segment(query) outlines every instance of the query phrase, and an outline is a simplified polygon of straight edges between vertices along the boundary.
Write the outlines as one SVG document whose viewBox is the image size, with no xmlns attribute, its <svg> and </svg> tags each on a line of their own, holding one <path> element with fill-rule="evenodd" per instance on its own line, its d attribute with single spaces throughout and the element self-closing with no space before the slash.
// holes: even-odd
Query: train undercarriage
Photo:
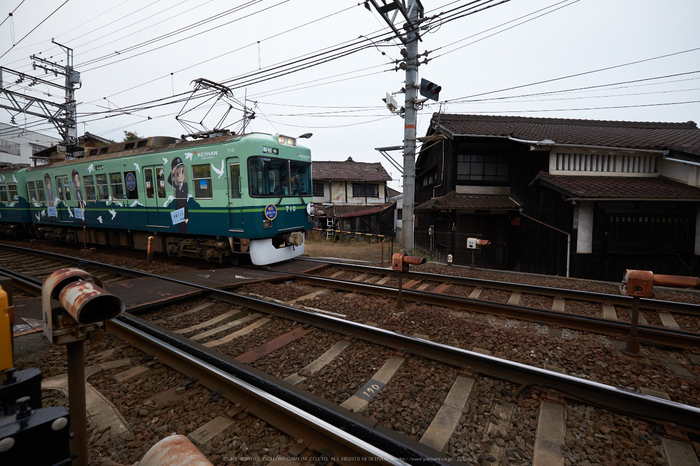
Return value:
<svg viewBox="0 0 700 466">
<path fill-rule="evenodd" d="M 304 231 L 283 232 L 272 238 L 250 240 L 245 238 L 222 237 L 184 236 L 171 235 L 164 233 L 127 230 L 107 230 L 92 228 L 76 228 L 53 226 L 38 226 L 29 224 L 13 224 L 0 228 L 0 233 L 13 238 L 20 239 L 34 236 L 43 239 L 74 244 L 99 245 L 147 251 L 150 239 L 154 253 L 161 253 L 170 256 L 200 259 L 221 264 L 231 263 L 236 265 L 242 262 L 252 261 L 255 265 L 265 265 L 290 259 L 304 253 Z"/>
</svg>

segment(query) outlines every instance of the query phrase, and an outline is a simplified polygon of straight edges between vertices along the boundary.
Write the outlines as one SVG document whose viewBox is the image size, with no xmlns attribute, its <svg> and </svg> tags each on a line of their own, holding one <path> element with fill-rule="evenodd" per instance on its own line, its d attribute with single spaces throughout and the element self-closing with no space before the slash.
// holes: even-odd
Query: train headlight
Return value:
<svg viewBox="0 0 700 466">
<path fill-rule="evenodd" d="M 272 221 L 268 219 L 264 219 L 266 220 L 263 220 L 263 227 L 264 229 L 268 229 L 272 227 Z"/>
<path fill-rule="evenodd" d="M 280 145 L 284 145 L 294 147 L 296 147 L 296 139 L 292 137 L 280 135 L 278 137 L 278 141 Z"/>
<path fill-rule="evenodd" d="M 314 216 L 315 212 L 315 207 L 313 203 L 308 203 L 306 207 L 306 211 L 308 216 Z"/>
</svg>

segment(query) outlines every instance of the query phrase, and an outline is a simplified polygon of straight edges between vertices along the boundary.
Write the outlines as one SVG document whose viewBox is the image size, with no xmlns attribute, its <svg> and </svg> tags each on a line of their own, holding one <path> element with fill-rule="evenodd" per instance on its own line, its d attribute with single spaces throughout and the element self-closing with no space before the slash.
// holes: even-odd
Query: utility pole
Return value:
<svg viewBox="0 0 700 466">
<path fill-rule="evenodd" d="M 418 79 L 418 42 L 420 38 L 418 29 L 419 23 L 423 16 L 423 7 L 419 0 L 393 0 L 387 3 L 387 0 L 381 0 L 382 4 L 378 4 L 376 0 L 369 0 L 405 46 L 402 51 L 405 61 L 399 68 L 406 70 L 405 90 L 404 138 L 403 143 L 403 199 L 402 222 L 402 242 L 405 252 L 409 255 L 413 253 L 414 245 L 414 221 L 416 134 L 417 110 L 420 104 L 417 100 L 419 86 Z M 401 20 L 405 21 L 403 34 L 394 24 L 399 12 L 402 16 Z M 393 18 L 388 16 L 393 11 Z M 364 5 L 369 9 L 368 2 Z"/>
<path fill-rule="evenodd" d="M 55 126 L 62 138 L 65 148 L 66 158 L 73 158 L 81 155 L 82 149 L 78 147 L 77 124 L 77 112 L 75 96 L 76 85 L 80 85 L 80 73 L 73 69 L 73 50 L 52 40 L 54 44 L 62 48 L 67 54 L 66 66 L 58 64 L 33 55 L 29 58 L 34 59 L 33 69 L 42 68 L 46 74 L 53 73 L 55 77 L 60 74 L 65 76 L 65 85 L 60 85 L 50 81 L 28 75 L 8 68 L 0 67 L 0 92 L 9 100 L 9 105 L 0 104 L 0 108 L 4 108 L 18 113 L 22 113 L 47 119 Z M 60 89 L 65 91 L 65 103 L 57 103 L 10 90 L 4 79 L 6 75 L 12 75 L 17 77 L 13 84 L 19 84 L 26 81 L 31 88 L 39 84 Z"/>
</svg>

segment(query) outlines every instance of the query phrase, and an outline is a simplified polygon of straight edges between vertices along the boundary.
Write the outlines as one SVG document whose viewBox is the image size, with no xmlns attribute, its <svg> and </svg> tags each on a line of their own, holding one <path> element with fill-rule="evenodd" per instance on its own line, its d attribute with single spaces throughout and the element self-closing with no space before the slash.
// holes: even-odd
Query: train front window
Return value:
<svg viewBox="0 0 700 466">
<path fill-rule="evenodd" d="M 0 186 L 0 201 L 4 202 L 8 202 L 7 186 L 3 184 L 1 185 Z"/>
<path fill-rule="evenodd" d="M 311 189 L 311 164 L 302 162 L 290 161 L 291 185 L 291 195 L 307 195 L 312 192 Z"/>
<path fill-rule="evenodd" d="M 265 157 L 251 157 L 248 161 L 249 192 L 252 197 L 273 197 L 296 196 L 302 194 L 308 194 L 310 190 L 310 182 L 311 164 Z"/>
</svg>

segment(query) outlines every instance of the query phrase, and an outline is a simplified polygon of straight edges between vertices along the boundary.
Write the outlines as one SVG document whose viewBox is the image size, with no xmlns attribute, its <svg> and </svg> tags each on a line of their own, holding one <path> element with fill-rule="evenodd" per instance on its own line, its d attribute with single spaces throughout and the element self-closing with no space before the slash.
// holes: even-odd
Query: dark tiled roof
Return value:
<svg viewBox="0 0 700 466">
<path fill-rule="evenodd" d="M 354 217 L 373 215 L 381 212 L 394 205 L 390 203 L 382 205 L 374 206 L 335 206 L 335 216 L 339 218 Z M 353 207 L 355 208 L 348 209 L 348 207 Z"/>
<path fill-rule="evenodd" d="M 312 166 L 312 178 L 317 181 L 322 180 L 370 181 L 374 182 L 389 181 L 392 179 L 380 163 L 373 163 L 355 162 L 350 159 L 344 162 L 326 161 L 313 161 Z"/>
<path fill-rule="evenodd" d="M 568 198 L 584 200 L 588 199 L 643 200 L 666 200 L 689 201 L 700 201 L 700 188 L 691 186 L 660 177 L 615 177 L 593 176 L 563 176 L 552 175 L 541 171 L 536 179 L 543 185 L 565 194 Z"/>
<path fill-rule="evenodd" d="M 512 210 L 517 209 L 521 206 L 515 201 L 507 196 L 459 194 L 453 191 L 444 196 L 438 198 L 434 198 L 415 207 L 415 210 Z"/>
<path fill-rule="evenodd" d="M 372 215 L 382 212 L 395 204 L 396 203 L 391 203 L 371 205 L 325 205 L 321 203 L 315 203 L 316 215 L 321 216 L 345 218 L 343 217 L 354 217 Z"/>
<path fill-rule="evenodd" d="M 434 114 L 432 120 L 432 128 L 439 127 L 439 131 L 451 136 L 468 135 L 474 136 L 513 137 L 519 139 L 540 141 L 548 139 L 558 144 L 586 145 L 656 150 L 672 149 L 693 154 L 700 155 L 700 130 L 694 122 L 678 123 L 611 121 L 497 116 L 442 114 Z"/>
</svg>

